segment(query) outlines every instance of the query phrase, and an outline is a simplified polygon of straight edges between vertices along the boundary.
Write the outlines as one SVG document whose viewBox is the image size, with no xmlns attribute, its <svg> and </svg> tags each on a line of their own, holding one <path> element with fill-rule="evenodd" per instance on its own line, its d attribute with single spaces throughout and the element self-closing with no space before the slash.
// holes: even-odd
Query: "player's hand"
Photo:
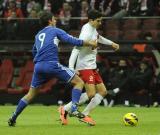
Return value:
<svg viewBox="0 0 160 135">
<path fill-rule="evenodd" d="M 92 40 L 88 41 L 84 41 L 84 45 L 86 46 L 90 46 L 94 48 L 97 48 L 97 40 Z"/>
<path fill-rule="evenodd" d="M 80 75 L 79 71 L 75 71 L 77 75 Z"/>
<path fill-rule="evenodd" d="M 72 70 L 78 75 L 80 74 L 79 71 L 78 71 L 73 68 L 69 68 Z"/>
<path fill-rule="evenodd" d="M 98 46 L 97 47 L 97 43 L 98 45 L 97 40 L 93 40 L 95 41 L 92 40 L 88 42 L 91 42 L 92 48 L 93 50 L 97 48 Z"/>
<path fill-rule="evenodd" d="M 112 42 L 112 47 L 115 51 L 119 50 L 119 44 L 113 43 Z"/>
</svg>

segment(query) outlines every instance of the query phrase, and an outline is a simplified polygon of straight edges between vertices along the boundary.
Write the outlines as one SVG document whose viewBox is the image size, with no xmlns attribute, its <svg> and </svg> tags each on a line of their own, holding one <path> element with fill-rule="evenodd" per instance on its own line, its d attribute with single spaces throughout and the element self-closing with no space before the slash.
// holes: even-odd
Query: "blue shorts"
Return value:
<svg viewBox="0 0 160 135">
<path fill-rule="evenodd" d="M 49 80 L 55 77 L 67 83 L 70 82 L 75 75 L 75 72 L 57 62 L 53 62 L 52 61 L 48 62 L 38 62 L 35 64 L 34 71 L 32 78 L 31 87 L 36 88 L 40 86 Z"/>
</svg>

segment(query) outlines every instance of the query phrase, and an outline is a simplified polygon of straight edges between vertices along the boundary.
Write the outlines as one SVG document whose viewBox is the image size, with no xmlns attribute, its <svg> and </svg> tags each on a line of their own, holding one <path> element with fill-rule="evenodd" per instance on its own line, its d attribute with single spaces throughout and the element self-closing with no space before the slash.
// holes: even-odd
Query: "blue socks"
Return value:
<svg viewBox="0 0 160 135">
<path fill-rule="evenodd" d="M 19 115 L 24 109 L 28 104 L 28 102 L 24 99 L 22 98 L 19 102 L 17 106 L 16 110 L 13 114 L 12 119 L 13 121 L 17 121 L 16 120 Z"/>
<path fill-rule="evenodd" d="M 25 108 L 28 104 L 27 99 L 26 101 L 23 97 L 19 102 L 17 106 L 16 111 L 13 113 L 12 118 L 13 121 L 16 121 L 17 118 Z M 77 110 L 77 105 L 79 101 L 81 94 L 82 91 L 78 89 L 73 89 L 72 92 L 72 103 L 71 112 L 73 112 Z"/>
<path fill-rule="evenodd" d="M 77 105 L 79 102 L 79 101 L 81 94 L 82 91 L 78 89 L 72 89 L 72 103 L 71 112 L 73 112 L 77 110 Z"/>
</svg>

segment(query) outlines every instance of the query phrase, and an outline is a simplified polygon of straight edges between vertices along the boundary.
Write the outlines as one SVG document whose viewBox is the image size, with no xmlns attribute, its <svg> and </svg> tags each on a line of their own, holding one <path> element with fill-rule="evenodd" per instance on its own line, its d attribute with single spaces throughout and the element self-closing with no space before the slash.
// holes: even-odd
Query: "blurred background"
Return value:
<svg viewBox="0 0 160 135">
<path fill-rule="evenodd" d="M 40 14 L 45 10 L 54 14 L 57 18 L 57 27 L 61 28 L 72 35 L 78 37 L 82 25 L 87 22 L 87 11 L 90 9 L 96 9 L 102 12 L 103 16 L 103 20 L 101 28 L 98 30 L 100 34 L 109 39 L 120 44 L 120 51 L 115 52 L 110 48 L 99 44 L 99 53 L 97 57 L 97 63 L 104 82 L 108 90 L 119 88 L 120 92 L 114 96 L 107 96 L 103 101 L 102 105 L 111 107 L 115 105 L 134 106 L 138 107 L 143 106 L 151 106 L 158 107 L 160 100 L 160 21 L 160 0 L 0 0 L 0 57 L 1 61 L 0 68 L 0 104 L 17 104 L 19 98 L 27 92 L 30 86 L 34 65 L 32 61 L 32 55 L 31 51 L 34 41 L 34 37 L 40 28 L 38 20 Z M 39 96 L 32 102 L 46 105 L 57 104 L 61 104 L 70 101 L 71 86 L 65 84 L 55 78 L 54 78 L 48 82 L 41 88 Z M 73 46 L 67 45 L 63 43 L 60 43 L 59 48 L 61 63 L 67 66 L 70 54 Z"/>
</svg>

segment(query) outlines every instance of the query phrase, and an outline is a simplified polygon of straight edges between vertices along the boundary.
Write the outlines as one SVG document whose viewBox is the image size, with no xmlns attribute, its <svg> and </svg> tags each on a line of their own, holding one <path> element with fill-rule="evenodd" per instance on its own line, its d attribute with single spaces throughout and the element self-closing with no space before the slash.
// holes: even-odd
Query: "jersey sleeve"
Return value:
<svg viewBox="0 0 160 135">
<path fill-rule="evenodd" d="M 57 29 L 57 36 L 60 40 L 64 42 L 69 43 L 76 46 L 82 46 L 83 44 L 83 40 L 76 38 L 68 34 L 64 31 L 60 29 Z"/>
<path fill-rule="evenodd" d="M 104 36 L 99 35 L 98 42 L 105 45 L 112 45 L 113 42 L 112 41 L 108 39 L 103 37 Z"/>
<path fill-rule="evenodd" d="M 74 70 L 75 65 L 80 49 L 79 51 L 78 47 L 74 47 L 71 53 L 69 60 L 69 68 L 73 70 Z"/>
</svg>

